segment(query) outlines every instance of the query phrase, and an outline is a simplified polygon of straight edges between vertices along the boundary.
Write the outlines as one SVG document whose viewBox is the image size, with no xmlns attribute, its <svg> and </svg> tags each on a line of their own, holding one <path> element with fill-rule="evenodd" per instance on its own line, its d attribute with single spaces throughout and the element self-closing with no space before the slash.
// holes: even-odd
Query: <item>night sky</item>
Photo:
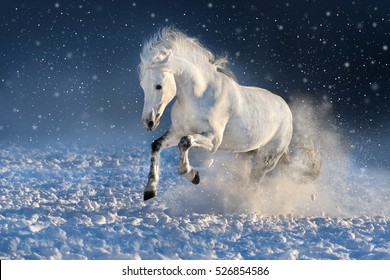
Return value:
<svg viewBox="0 0 390 280">
<path fill-rule="evenodd" d="M 139 56 L 144 40 L 161 27 L 172 25 L 197 38 L 217 55 L 228 54 L 231 68 L 236 75 L 240 84 L 259 86 L 279 94 L 289 101 L 303 94 L 318 104 L 327 104 L 332 108 L 333 122 L 351 145 L 369 163 L 389 167 L 390 141 L 390 1 L 346 0 L 298 1 L 147 1 L 102 0 L 98 1 L 49 0 L 29 1 L 2 0 L 0 14 L 0 144 L 28 144 L 75 143 L 92 145 L 98 143 L 137 145 L 146 137 L 151 137 L 140 124 L 143 101 L 143 94 L 139 85 L 138 72 Z M 161 129 L 151 136 L 156 138 L 168 125 L 169 119 L 166 113 Z"/>
</svg>

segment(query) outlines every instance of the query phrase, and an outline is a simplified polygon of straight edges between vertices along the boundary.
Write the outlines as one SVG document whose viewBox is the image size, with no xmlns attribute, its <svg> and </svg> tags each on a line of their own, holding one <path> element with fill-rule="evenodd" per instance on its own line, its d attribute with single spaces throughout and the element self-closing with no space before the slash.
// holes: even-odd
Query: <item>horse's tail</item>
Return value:
<svg viewBox="0 0 390 280">
<path fill-rule="evenodd" d="M 318 150 L 314 148 L 313 142 L 311 140 L 309 143 L 305 142 L 299 143 L 294 143 L 290 145 L 290 150 L 285 152 L 282 156 L 279 161 L 280 167 L 282 168 L 282 172 L 294 181 L 301 184 L 309 183 L 317 179 L 320 174 L 322 165 L 322 159 L 320 154 Z"/>
</svg>

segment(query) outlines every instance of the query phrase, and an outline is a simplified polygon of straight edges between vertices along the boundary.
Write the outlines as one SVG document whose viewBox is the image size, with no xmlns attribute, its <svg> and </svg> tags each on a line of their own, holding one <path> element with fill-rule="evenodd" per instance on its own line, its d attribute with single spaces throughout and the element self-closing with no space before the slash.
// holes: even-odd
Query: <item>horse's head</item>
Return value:
<svg viewBox="0 0 390 280">
<path fill-rule="evenodd" d="M 144 104 L 142 116 L 142 122 L 146 129 L 150 131 L 155 130 L 158 126 L 162 115 L 166 107 L 172 100 L 176 95 L 176 85 L 174 75 L 170 72 L 165 69 L 154 69 L 150 68 L 145 70 L 140 83 L 142 88 L 144 92 Z"/>
</svg>

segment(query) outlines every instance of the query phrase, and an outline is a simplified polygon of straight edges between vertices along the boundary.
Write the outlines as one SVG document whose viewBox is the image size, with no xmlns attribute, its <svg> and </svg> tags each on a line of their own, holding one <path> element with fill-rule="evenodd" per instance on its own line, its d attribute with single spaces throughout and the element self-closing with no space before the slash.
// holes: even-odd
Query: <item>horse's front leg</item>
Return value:
<svg viewBox="0 0 390 280">
<path fill-rule="evenodd" d="M 179 142 L 178 137 L 168 131 L 161 137 L 154 141 L 151 145 L 151 152 L 150 169 L 148 177 L 148 181 L 144 191 L 144 201 L 145 201 L 154 197 L 157 195 L 157 190 L 159 179 L 160 170 L 159 165 L 160 153 L 164 148 L 175 145 Z"/>
<path fill-rule="evenodd" d="M 195 147 L 204 149 L 210 152 L 216 150 L 215 145 L 213 142 L 214 137 L 209 134 L 193 134 L 195 135 L 190 135 L 182 137 L 179 143 L 178 148 L 179 146 L 180 155 L 179 170 L 178 168 L 179 173 L 183 175 L 190 181 L 194 184 L 199 184 L 200 180 L 199 172 L 190 165 L 188 154 L 190 148 Z"/>
</svg>

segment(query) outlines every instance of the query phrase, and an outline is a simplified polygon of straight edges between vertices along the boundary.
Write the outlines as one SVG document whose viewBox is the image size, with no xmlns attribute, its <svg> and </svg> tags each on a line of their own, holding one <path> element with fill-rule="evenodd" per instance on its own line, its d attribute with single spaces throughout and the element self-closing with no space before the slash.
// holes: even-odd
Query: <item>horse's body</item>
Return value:
<svg viewBox="0 0 390 280">
<path fill-rule="evenodd" d="M 142 120 L 146 128 L 152 131 L 157 127 L 166 105 L 176 97 L 171 113 L 172 126 L 168 132 L 153 142 L 150 172 L 144 195 L 145 200 L 156 196 L 159 177 L 159 154 L 162 149 L 171 146 L 178 145 L 180 153 L 179 173 L 197 185 L 200 179 L 198 171 L 191 167 L 188 157 L 188 150 L 192 147 L 200 148 L 210 152 L 214 152 L 219 149 L 243 153 L 252 157 L 252 167 L 250 178 L 254 181 L 260 182 L 267 172 L 273 169 L 283 154 L 287 154 L 292 135 L 292 116 L 289 107 L 282 98 L 266 90 L 253 87 L 245 87 L 238 84 L 229 70 L 224 67 L 226 59 L 217 59 L 196 40 L 185 35 L 171 28 L 165 28 L 145 44 L 141 57 L 141 85 L 145 94 L 145 100 Z"/>
</svg>

